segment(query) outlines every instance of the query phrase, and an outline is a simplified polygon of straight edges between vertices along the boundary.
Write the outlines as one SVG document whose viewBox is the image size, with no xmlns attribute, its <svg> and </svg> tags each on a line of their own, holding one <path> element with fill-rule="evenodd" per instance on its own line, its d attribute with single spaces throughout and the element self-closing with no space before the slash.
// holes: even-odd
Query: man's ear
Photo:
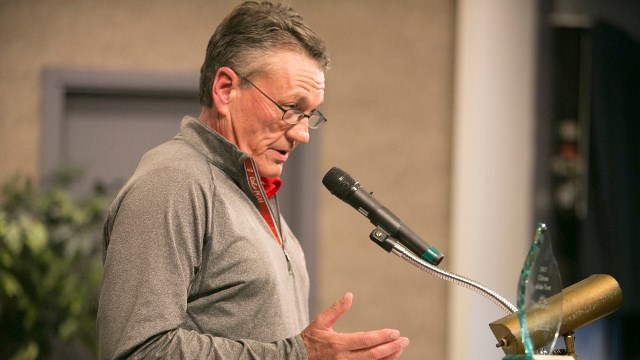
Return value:
<svg viewBox="0 0 640 360">
<path fill-rule="evenodd" d="M 216 73 L 213 80 L 212 89 L 212 97 L 213 103 L 216 108 L 218 113 L 223 116 L 227 116 L 229 111 L 229 106 L 233 93 L 234 85 L 238 83 L 239 79 L 230 67 L 221 67 Z"/>
</svg>

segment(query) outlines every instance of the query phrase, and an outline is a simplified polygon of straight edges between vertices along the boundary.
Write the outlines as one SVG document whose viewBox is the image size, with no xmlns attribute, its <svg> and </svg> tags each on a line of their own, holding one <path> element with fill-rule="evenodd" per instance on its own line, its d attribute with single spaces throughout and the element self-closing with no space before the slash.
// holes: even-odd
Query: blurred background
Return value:
<svg viewBox="0 0 640 360">
<path fill-rule="evenodd" d="M 640 150 L 635 140 L 640 134 L 640 22 L 640 2 L 629 0 L 396 0 L 289 0 L 291 4 L 326 42 L 332 59 L 323 111 L 330 120 L 285 168 L 283 200 L 289 221 L 303 242 L 312 279 L 312 317 L 349 291 L 354 292 L 354 305 L 335 327 L 339 332 L 394 327 L 413 342 L 404 352 L 405 359 L 499 359 L 503 356 L 487 324 L 506 315 L 498 307 L 476 294 L 428 275 L 380 249 L 367 239 L 373 227 L 358 213 L 329 194 L 321 184 L 322 175 L 333 166 L 343 168 L 419 234 L 446 255 L 440 266 L 482 283 L 515 303 L 517 280 L 538 221 L 549 226 L 565 287 L 596 273 L 609 273 L 620 282 L 625 299 L 622 310 L 578 331 L 577 344 L 579 359 L 638 359 L 629 349 L 640 313 L 639 284 L 633 273 L 640 253 L 636 238 L 640 225 Z M 92 321 L 100 269 L 99 236 L 102 211 L 117 187 L 131 174 L 143 152 L 175 136 L 182 116 L 199 114 L 197 98 L 198 75 L 208 40 L 220 20 L 241 1 L 0 0 L 0 181 L 4 184 L 0 199 L 0 344 L 0 358 L 35 358 L 50 350 L 52 358 L 95 357 Z"/>
</svg>

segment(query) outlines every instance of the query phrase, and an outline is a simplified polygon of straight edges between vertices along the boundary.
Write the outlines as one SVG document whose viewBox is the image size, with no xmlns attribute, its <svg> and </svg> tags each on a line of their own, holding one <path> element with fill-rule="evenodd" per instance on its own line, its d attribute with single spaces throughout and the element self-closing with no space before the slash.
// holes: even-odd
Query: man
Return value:
<svg viewBox="0 0 640 360">
<path fill-rule="evenodd" d="M 395 330 L 388 329 L 350 334 L 335 333 L 331 327 L 351 305 L 352 295 L 348 294 L 308 324 L 308 277 L 301 247 L 279 212 L 275 195 L 284 163 L 295 147 L 309 141 L 309 128 L 316 128 L 326 121 L 318 109 L 324 98 L 324 72 L 329 64 L 323 43 L 292 9 L 278 5 L 248 2 L 237 7 L 218 27 L 210 40 L 201 73 L 201 113 L 198 119 L 187 117 L 183 120 L 179 134 L 172 140 L 145 154 L 132 177 L 125 185 L 110 208 L 104 231 L 104 268 L 98 315 L 98 333 L 102 358 L 238 359 L 396 359 L 409 342 Z"/>
</svg>

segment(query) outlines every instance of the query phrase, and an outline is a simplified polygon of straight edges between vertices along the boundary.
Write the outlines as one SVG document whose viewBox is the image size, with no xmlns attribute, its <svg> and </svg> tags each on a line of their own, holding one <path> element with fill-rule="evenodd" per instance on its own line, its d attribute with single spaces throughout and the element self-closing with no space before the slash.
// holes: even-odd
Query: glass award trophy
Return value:
<svg viewBox="0 0 640 360">
<path fill-rule="evenodd" d="M 522 270 L 518 285 L 517 301 L 518 317 L 522 342 L 525 351 L 525 355 L 507 355 L 502 359 L 507 360 L 523 359 L 530 360 L 539 357 L 535 354 L 547 355 L 553 352 L 562 320 L 562 301 L 547 301 L 550 297 L 562 292 L 562 287 L 559 270 L 553 252 L 546 225 L 538 223 L 535 236 Z"/>
</svg>

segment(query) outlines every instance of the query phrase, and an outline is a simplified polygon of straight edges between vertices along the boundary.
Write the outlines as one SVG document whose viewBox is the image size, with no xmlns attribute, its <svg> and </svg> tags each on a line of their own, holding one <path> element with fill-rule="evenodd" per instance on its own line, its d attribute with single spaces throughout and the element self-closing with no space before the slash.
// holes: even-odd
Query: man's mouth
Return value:
<svg viewBox="0 0 640 360">
<path fill-rule="evenodd" d="M 278 149 L 272 149 L 277 153 L 276 157 L 277 161 L 284 162 L 287 160 L 290 152 L 291 151 Z"/>
</svg>

